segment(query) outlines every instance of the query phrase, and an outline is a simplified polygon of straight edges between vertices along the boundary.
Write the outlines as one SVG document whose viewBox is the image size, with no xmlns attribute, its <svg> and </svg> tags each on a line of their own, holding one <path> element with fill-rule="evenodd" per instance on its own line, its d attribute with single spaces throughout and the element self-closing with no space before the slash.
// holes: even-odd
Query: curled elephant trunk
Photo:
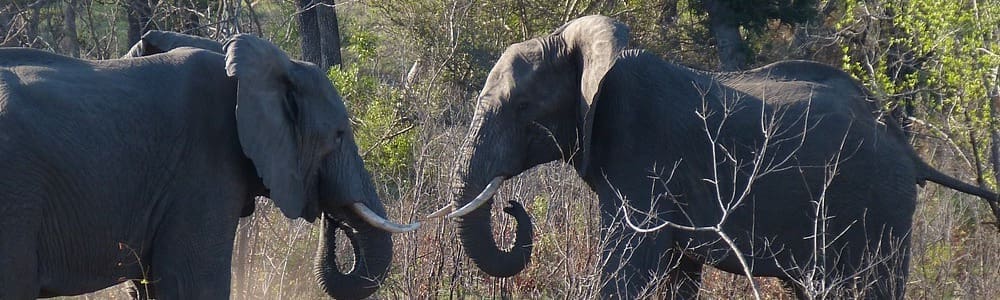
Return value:
<svg viewBox="0 0 1000 300">
<path fill-rule="evenodd" d="M 463 207 L 455 212 L 464 214 L 458 221 L 460 238 L 467 253 L 472 260 L 483 272 L 496 277 L 510 277 L 522 271 L 530 261 L 533 230 L 530 218 L 522 205 L 514 201 L 510 201 L 511 206 L 503 210 L 514 217 L 517 224 L 514 243 L 509 251 L 501 250 L 493 238 L 492 223 L 490 212 L 492 200 L 492 194 L 500 184 L 494 180 L 495 184 L 482 192 L 473 189 L 463 188 L 456 200 L 455 207 Z M 468 205 L 474 201 L 473 196 L 479 194 L 483 203 Z"/>
<path fill-rule="evenodd" d="M 347 273 L 341 272 L 336 263 L 336 248 L 335 232 L 341 225 L 334 220 L 325 215 L 321 220 L 321 233 L 319 247 L 316 260 L 316 275 L 322 289 L 330 296 L 337 299 L 361 299 L 369 296 L 375 292 L 388 273 L 392 257 L 393 249 L 391 234 L 381 229 L 376 228 L 365 222 L 353 222 L 349 225 L 354 229 L 345 229 L 345 233 L 354 249 L 354 268 Z"/>
</svg>

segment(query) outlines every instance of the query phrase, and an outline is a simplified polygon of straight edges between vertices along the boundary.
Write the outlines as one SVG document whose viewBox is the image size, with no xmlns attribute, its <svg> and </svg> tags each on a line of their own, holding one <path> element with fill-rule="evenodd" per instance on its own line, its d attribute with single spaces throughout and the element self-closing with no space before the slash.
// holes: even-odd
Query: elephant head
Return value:
<svg viewBox="0 0 1000 300">
<path fill-rule="evenodd" d="M 314 64 L 288 59 L 282 51 L 273 45 L 250 35 L 237 35 L 224 44 L 226 72 L 237 81 L 236 122 L 238 137 L 244 153 L 252 160 L 258 174 L 269 191 L 269 196 L 286 217 L 313 220 L 322 213 L 323 239 L 319 248 L 316 273 L 325 291 L 336 298 L 363 298 L 373 293 L 388 271 L 392 255 L 391 233 L 413 230 L 419 224 L 407 225 L 395 224 L 385 219 L 385 211 L 359 155 L 344 104 L 331 83 Z M 339 272 L 335 262 L 334 231 L 343 228 L 355 248 L 355 268 L 346 274 Z"/>
<path fill-rule="evenodd" d="M 492 69 L 478 98 L 478 104 L 465 142 L 460 151 L 458 164 L 454 172 L 453 204 L 429 216 L 434 217 L 450 212 L 449 218 L 462 217 L 459 221 L 460 237 L 467 253 L 480 269 L 493 276 L 503 277 L 512 276 L 524 269 L 530 259 L 532 228 L 528 216 L 518 204 L 505 210 L 518 222 L 514 247 L 509 251 L 500 250 L 493 238 L 489 209 L 492 195 L 502 181 L 539 164 L 559 159 L 573 164 L 581 176 L 586 174 L 590 158 L 590 135 L 601 83 L 628 42 L 628 27 L 604 16 L 588 16 L 571 21 L 548 36 L 514 44 L 507 48 Z M 452 213 L 452 207 L 461 207 Z"/>
</svg>

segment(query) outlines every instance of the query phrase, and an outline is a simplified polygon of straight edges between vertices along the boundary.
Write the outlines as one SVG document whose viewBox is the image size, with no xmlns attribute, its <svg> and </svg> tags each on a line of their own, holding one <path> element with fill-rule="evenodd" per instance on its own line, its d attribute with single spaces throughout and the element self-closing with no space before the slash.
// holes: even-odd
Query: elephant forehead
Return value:
<svg viewBox="0 0 1000 300">
<path fill-rule="evenodd" d="M 491 71 L 488 77 L 481 96 L 484 97 L 501 97 L 506 98 L 515 89 L 519 86 L 535 81 L 539 70 L 543 65 L 541 47 L 536 43 L 531 43 L 525 42 L 512 45 L 501 56 Z"/>
</svg>

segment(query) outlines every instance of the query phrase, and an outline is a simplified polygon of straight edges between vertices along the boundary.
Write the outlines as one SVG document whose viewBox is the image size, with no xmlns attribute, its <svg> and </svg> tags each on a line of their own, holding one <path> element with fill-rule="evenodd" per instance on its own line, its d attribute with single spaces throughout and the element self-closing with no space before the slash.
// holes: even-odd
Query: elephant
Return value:
<svg viewBox="0 0 1000 300">
<path fill-rule="evenodd" d="M 140 40 L 130 48 L 122 58 L 133 58 L 152 55 L 166 52 L 170 50 L 182 47 L 189 47 L 207 50 L 219 53 L 224 53 L 223 45 L 217 41 L 197 36 L 168 31 L 150 30 L 144 34 Z"/>
<path fill-rule="evenodd" d="M 148 295 L 161 299 L 224 299 L 229 297 L 233 243 L 239 218 L 252 212 L 255 196 L 268 196 L 287 218 L 321 222 L 321 237 L 315 270 L 320 286 L 329 296 L 342 299 L 361 299 L 375 292 L 387 275 L 392 259 L 392 234 L 416 229 L 420 223 L 400 224 L 386 219 L 386 211 L 358 152 L 344 103 L 324 73 L 311 63 L 291 59 L 275 45 L 249 34 L 234 35 L 224 43 L 173 33 L 148 33 L 126 58 L 100 61 L 81 60 L 26 48 L 0 48 L 0 269 L 0 299 L 23 299 L 89 293 L 127 280 L 150 282 Z M 341 271 L 335 263 L 334 232 L 343 229 L 354 248 L 354 269 Z"/>
<path fill-rule="evenodd" d="M 916 185 L 927 180 L 982 197 L 994 205 L 998 195 L 943 174 L 920 160 L 895 122 L 876 119 L 877 108 L 866 89 L 845 72 L 815 62 L 786 61 L 743 72 L 711 73 L 668 62 L 646 51 L 628 48 L 629 27 L 608 17 L 593 15 L 572 20 L 549 35 L 508 46 L 490 71 L 480 94 L 464 144 L 459 149 L 451 190 L 452 202 L 428 216 L 456 218 L 462 247 L 478 268 L 491 276 L 506 277 L 519 273 L 530 261 L 532 227 L 529 214 L 514 200 L 505 210 L 517 222 L 512 249 L 500 250 L 493 238 L 490 211 L 493 195 L 502 182 L 539 164 L 559 160 L 570 165 L 598 196 L 603 245 L 600 297 L 630 299 L 662 291 L 678 298 L 696 298 L 704 264 L 732 273 L 780 278 L 801 297 L 836 283 L 857 288 L 854 297 L 901 298 L 905 290 L 911 225 L 916 203 Z"/>
</svg>

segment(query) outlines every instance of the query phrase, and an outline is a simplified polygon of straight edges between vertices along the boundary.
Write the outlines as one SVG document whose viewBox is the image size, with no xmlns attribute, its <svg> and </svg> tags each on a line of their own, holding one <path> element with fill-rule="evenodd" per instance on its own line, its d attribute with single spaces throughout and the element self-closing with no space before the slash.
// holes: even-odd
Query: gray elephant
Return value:
<svg viewBox="0 0 1000 300">
<path fill-rule="evenodd" d="M 342 100 L 321 71 L 312 64 L 290 59 L 272 44 L 249 35 L 236 35 L 224 45 L 190 36 L 159 32 L 146 35 L 130 56 L 164 53 L 128 59 L 97 61 L 80 60 L 32 49 L 12 48 L 0 49 L 0 171 L 0 289 L 0 299 L 23 299 L 87 293 L 127 280 L 142 279 L 152 283 L 152 293 L 160 299 L 222 299 L 229 298 L 233 241 L 239 217 L 251 213 L 255 196 L 269 196 L 287 218 L 321 219 L 323 226 L 316 272 L 324 292 L 336 298 L 364 298 L 375 291 L 388 272 L 392 256 L 391 233 L 413 230 L 417 224 L 401 225 L 384 219 L 386 214 L 360 158 Z M 335 265 L 333 232 L 343 228 L 355 248 L 355 268 L 343 274 Z"/>
<path fill-rule="evenodd" d="M 147 56 L 167 52 L 171 50 L 183 47 L 188 47 L 202 49 L 220 53 L 224 53 L 223 45 L 217 41 L 201 37 L 174 32 L 166 31 L 151 30 L 144 34 L 142 38 L 134 45 L 130 48 L 122 58 L 133 58 Z"/>
<path fill-rule="evenodd" d="M 604 240 L 601 295 L 606 298 L 634 298 L 647 292 L 654 277 L 665 276 L 672 297 L 695 297 L 704 263 L 732 273 L 745 274 L 735 247 L 753 275 L 779 277 L 791 285 L 801 297 L 818 290 L 811 284 L 840 282 L 858 289 L 861 297 L 902 298 L 907 272 L 910 228 L 915 207 L 916 184 L 929 180 L 996 202 L 997 195 L 934 171 L 917 157 L 895 124 L 876 121 L 865 89 L 844 72 L 819 64 L 799 61 L 785 62 L 741 73 L 708 73 L 665 62 L 655 55 L 627 49 L 628 27 L 604 16 L 588 16 L 571 21 L 550 35 L 509 46 L 488 75 L 454 174 L 454 202 L 430 216 L 458 217 L 459 236 L 470 258 L 481 270 L 493 276 L 511 276 L 521 271 L 530 260 L 532 226 L 529 216 L 517 202 L 505 210 L 518 222 L 513 248 L 501 251 L 491 236 L 490 202 L 498 186 L 505 180 L 541 163 L 558 160 L 570 163 L 599 198 Z M 647 233 L 638 226 L 624 226 L 622 218 L 643 219 L 646 212 L 652 225 L 670 221 L 671 226 Z M 717 225 L 732 241 L 732 247 L 710 228 Z"/>
</svg>

